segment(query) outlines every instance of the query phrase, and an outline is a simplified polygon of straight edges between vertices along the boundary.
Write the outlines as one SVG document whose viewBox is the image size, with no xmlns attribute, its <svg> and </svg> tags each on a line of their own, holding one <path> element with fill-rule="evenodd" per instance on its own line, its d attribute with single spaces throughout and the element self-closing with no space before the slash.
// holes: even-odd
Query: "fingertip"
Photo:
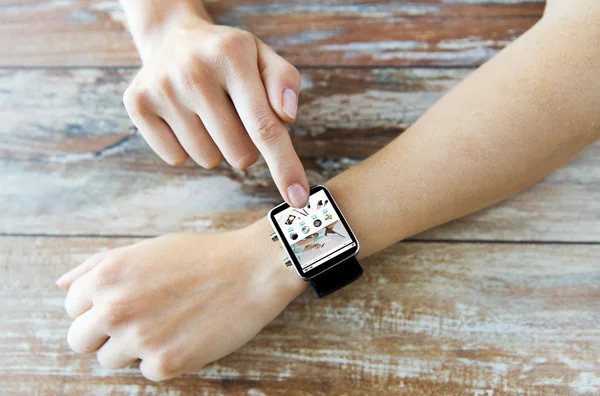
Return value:
<svg viewBox="0 0 600 396">
<path fill-rule="evenodd" d="M 301 208 L 305 206 L 308 202 L 309 195 L 307 189 L 299 183 L 295 183 L 287 189 L 287 193 L 289 202 L 293 207 L 297 208 Z"/>
<path fill-rule="evenodd" d="M 168 156 L 170 157 L 165 157 L 164 160 L 166 162 L 170 165 L 175 167 L 183 165 L 187 160 L 189 157 L 187 154 L 176 157 L 174 157 Z"/>
<path fill-rule="evenodd" d="M 58 279 L 55 283 L 57 287 L 58 287 L 63 290 L 66 291 L 68 290 L 68 286 L 65 282 L 60 279 Z"/>
<path fill-rule="evenodd" d="M 59 288 L 67 291 L 72 281 L 72 276 L 70 276 L 73 272 L 73 270 L 72 270 L 68 272 L 59 277 L 55 282 L 55 283 Z"/>
<path fill-rule="evenodd" d="M 73 268 L 60 276 L 55 282 L 58 287 L 66 291 L 68 291 L 73 283 L 80 277 L 86 273 L 105 258 L 109 251 L 103 251 L 92 256 L 82 263 Z"/>
</svg>

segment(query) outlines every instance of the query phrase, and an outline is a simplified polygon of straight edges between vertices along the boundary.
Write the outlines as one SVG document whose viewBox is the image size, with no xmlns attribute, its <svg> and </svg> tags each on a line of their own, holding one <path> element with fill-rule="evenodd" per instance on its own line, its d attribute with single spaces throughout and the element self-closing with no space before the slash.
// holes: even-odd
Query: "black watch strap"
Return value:
<svg viewBox="0 0 600 396">
<path fill-rule="evenodd" d="M 320 299 L 344 287 L 358 279 L 363 274 L 363 270 L 358 261 L 355 257 L 351 257 L 309 280 L 316 294 Z"/>
</svg>

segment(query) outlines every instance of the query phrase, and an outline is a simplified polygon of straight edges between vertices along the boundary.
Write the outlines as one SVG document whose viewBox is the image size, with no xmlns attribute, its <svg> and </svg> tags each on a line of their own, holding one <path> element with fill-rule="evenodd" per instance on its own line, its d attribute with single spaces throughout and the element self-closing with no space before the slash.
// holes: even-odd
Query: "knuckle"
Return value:
<svg viewBox="0 0 600 396">
<path fill-rule="evenodd" d="M 147 89 L 138 88 L 137 86 L 131 85 L 124 93 L 123 98 L 123 102 L 126 109 L 128 113 L 132 116 L 138 115 L 142 115 L 148 113 L 152 107 L 152 102 L 151 97 Z"/>
<path fill-rule="evenodd" d="M 72 318 L 77 318 L 77 313 L 74 306 L 73 302 L 76 298 L 82 294 L 82 283 L 81 279 L 77 279 L 71 286 L 68 291 L 67 296 L 65 299 L 64 306 L 66 313 Z"/>
<path fill-rule="evenodd" d="M 220 34 L 214 38 L 211 44 L 214 52 L 220 60 L 230 64 L 238 64 L 243 58 L 241 57 L 245 54 L 249 47 L 253 42 L 253 35 L 242 30 L 232 29 L 229 32 Z"/>
<path fill-rule="evenodd" d="M 281 138 L 282 134 L 281 125 L 272 115 L 265 111 L 260 111 L 254 120 L 254 129 L 256 133 L 259 140 L 267 144 L 274 144 Z"/>
<path fill-rule="evenodd" d="M 182 359 L 180 354 L 173 350 L 166 350 L 158 353 L 157 358 L 156 356 L 157 371 L 161 377 L 168 378 L 173 376 L 178 373 L 181 368 L 182 364 Z"/>
<path fill-rule="evenodd" d="M 145 359 L 142 366 L 140 367 L 142 375 L 147 379 L 154 382 L 158 382 L 166 380 L 158 371 L 156 368 L 156 364 L 151 360 Z"/>
<path fill-rule="evenodd" d="M 240 30 L 232 30 L 224 34 L 220 34 L 216 39 L 214 44 L 222 51 L 226 53 L 231 55 L 235 55 L 246 43 L 247 36 L 243 33 L 247 33 Z"/>
<path fill-rule="evenodd" d="M 67 342 L 71 350 L 72 350 L 77 353 L 84 353 L 86 352 L 84 348 L 77 340 L 77 339 L 73 325 L 72 324 L 68 331 L 67 336 Z"/>
<path fill-rule="evenodd" d="M 148 358 L 144 367 L 143 374 L 147 379 L 157 382 L 163 381 L 171 378 L 178 374 L 181 368 L 180 362 L 183 360 L 172 351 L 162 351 L 156 353 Z"/>
<path fill-rule="evenodd" d="M 67 342 L 70 348 L 75 352 L 80 354 L 89 353 L 95 351 L 96 349 L 93 344 L 86 343 L 82 337 L 81 330 L 78 326 L 72 324 L 68 331 L 67 338 Z"/>
</svg>

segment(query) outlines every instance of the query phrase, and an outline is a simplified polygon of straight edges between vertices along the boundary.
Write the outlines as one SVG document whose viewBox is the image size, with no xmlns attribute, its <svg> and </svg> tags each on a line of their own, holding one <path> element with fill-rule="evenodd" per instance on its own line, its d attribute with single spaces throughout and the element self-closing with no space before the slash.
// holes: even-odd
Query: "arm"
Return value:
<svg viewBox="0 0 600 396">
<path fill-rule="evenodd" d="M 596 1 L 594 10 L 559 1 L 550 3 L 545 16 L 540 22 L 498 55 L 474 72 L 440 100 L 403 134 L 375 155 L 329 182 L 329 186 L 361 242 L 362 254 L 366 256 L 407 237 L 489 206 L 507 198 L 535 183 L 566 163 L 588 145 L 600 137 L 600 24 L 600 7 Z M 373 206 L 378 210 L 366 211 L 362 208 Z"/>
<path fill-rule="evenodd" d="M 471 75 L 436 104 L 406 132 L 372 157 L 327 183 L 362 244 L 361 256 L 367 256 L 408 236 L 495 203 L 534 183 L 567 161 L 600 136 L 600 80 L 596 77 L 600 66 L 600 30 L 591 15 L 600 16 L 581 6 L 570 13 L 548 13 L 541 22 L 499 55 Z M 267 238 L 271 231 L 267 220 L 261 220 L 245 228 L 229 233 L 210 235 L 173 235 L 158 238 L 95 256 L 62 277 L 57 283 L 68 291 L 66 303 L 67 313 L 76 318 L 69 332 L 69 342 L 74 351 L 98 351 L 98 359 L 104 367 L 124 367 L 138 357 L 142 359 L 141 371 L 148 378 L 162 380 L 195 370 L 234 351 L 249 340 L 307 286 L 293 271 L 282 265 L 283 250 Z M 161 272 L 165 262 L 169 263 L 169 272 Z"/>
<path fill-rule="evenodd" d="M 479 210 L 503 200 L 532 185 L 563 165 L 600 137 L 600 45 L 600 6 L 589 1 L 590 6 L 578 8 L 559 2 L 549 4 L 546 14 L 540 22 L 499 54 L 470 75 L 431 108 L 403 134 L 374 155 L 326 183 L 361 243 L 360 257 L 366 257 L 405 238 Z M 250 226 L 253 234 L 264 235 L 272 232 L 267 220 L 262 220 Z M 261 249 L 270 249 L 266 242 Z"/>
<path fill-rule="evenodd" d="M 200 167 L 213 168 L 225 160 L 238 169 L 245 169 L 256 161 L 260 152 L 263 156 L 284 199 L 293 206 L 303 207 L 308 199 L 308 184 L 303 167 L 293 147 L 287 130 L 283 122 L 293 122 L 296 116 L 300 77 L 298 71 L 268 46 L 248 32 L 212 23 L 200 0 L 121 0 L 135 42 L 144 65 L 124 94 L 124 104 L 133 122 L 153 150 L 164 160 L 173 165 L 182 164 L 190 156 Z"/>
</svg>

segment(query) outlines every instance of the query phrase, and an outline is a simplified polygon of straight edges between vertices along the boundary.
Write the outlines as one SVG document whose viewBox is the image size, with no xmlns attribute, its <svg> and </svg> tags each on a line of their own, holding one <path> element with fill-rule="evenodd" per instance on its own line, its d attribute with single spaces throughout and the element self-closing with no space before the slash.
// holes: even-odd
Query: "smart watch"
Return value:
<svg viewBox="0 0 600 396">
<path fill-rule="evenodd" d="M 316 294 L 320 299 L 344 287 L 359 278 L 363 272 L 362 268 L 355 257 L 359 253 L 360 246 L 358 241 L 327 188 L 322 185 L 317 185 L 310 188 L 309 201 L 306 206 L 300 209 L 294 208 L 285 202 L 278 205 L 269 211 L 268 218 L 274 230 L 270 237 L 274 242 L 279 240 L 286 251 L 288 256 L 284 261 L 287 266 L 294 266 L 298 274 L 302 279 L 310 282 Z"/>
</svg>

